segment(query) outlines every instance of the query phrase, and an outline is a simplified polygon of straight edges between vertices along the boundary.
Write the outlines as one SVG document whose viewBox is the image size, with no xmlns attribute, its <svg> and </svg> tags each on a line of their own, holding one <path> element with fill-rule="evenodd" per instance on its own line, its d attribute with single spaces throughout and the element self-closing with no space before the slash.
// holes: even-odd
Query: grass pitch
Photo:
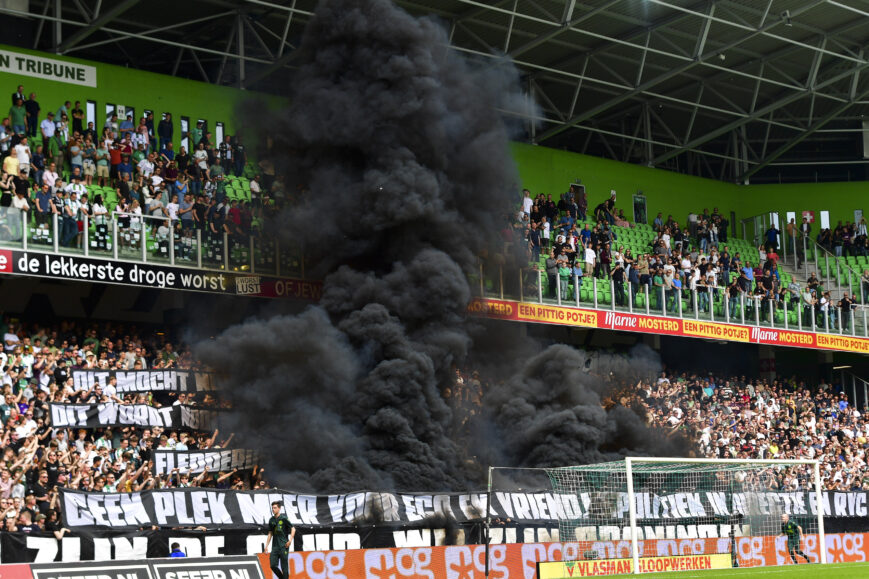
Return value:
<svg viewBox="0 0 869 579">
<path fill-rule="evenodd" d="M 726 570 L 690 571 L 659 573 L 648 573 L 642 575 L 651 579 L 738 579 L 744 578 L 757 579 L 862 579 L 869 578 L 869 563 L 840 563 L 827 565 L 811 564 L 790 565 L 775 567 L 765 567 L 730 569 Z M 637 577 L 637 575 L 617 575 L 612 577 Z"/>
</svg>

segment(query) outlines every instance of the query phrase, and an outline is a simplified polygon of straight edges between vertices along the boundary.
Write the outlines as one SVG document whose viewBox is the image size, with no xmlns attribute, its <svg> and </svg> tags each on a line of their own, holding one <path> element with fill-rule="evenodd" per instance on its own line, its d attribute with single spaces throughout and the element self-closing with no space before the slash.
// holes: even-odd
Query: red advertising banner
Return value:
<svg viewBox="0 0 869 579">
<path fill-rule="evenodd" d="M 29 564 L 5 564 L 0 566 L 0 579 L 34 579 Z"/>
<path fill-rule="evenodd" d="M 475 299 L 469 304 L 468 313 L 476 316 L 515 321 L 607 329 L 634 332 L 721 340 L 725 341 L 841 351 L 869 354 L 869 339 L 857 337 L 769 328 L 762 328 L 732 324 L 631 313 L 598 310 L 491 299 Z"/>
<path fill-rule="evenodd" d="M 485 576 L 486 550 L 485 545 L 463 545 L 359 550 L 293 552 L 289 554 L 289 576 L 295 579 L 351 578 L 366 579 L 434 578 L 455 579 L 481 579 Z M 490 577 L 497 579 L 530 579 L 537 576 L 537 562 L 576 560 L 578 551 L 584 554 L 595 552 L 597 559 L 584 559 L 590 562 L 631 558 L 630 541 L 583 542 L 581 550 L 576 543 L 543 543 L 491 545 L 489 551 Z M 733 563 L 731 538 L 646 540 L 639 543 L 641 557 L 672 557 L 723 554 Z M 734 539 L 736 558 L 739 567 L 776 566 L 790 564 L 786 536 L 738 537 Z M 826 534 L 827 563 L 869 562 L 869 533 Z M 805 535 L 801 549 L 815 562 L 820 557 L 817 535 Z M 589 564 L 582 567 L 584 576 L 615 574 L 618 566 Z M 266 578 L 270 578 L 269 555 L 265 553 L 258 556 Z"/>
</svg>

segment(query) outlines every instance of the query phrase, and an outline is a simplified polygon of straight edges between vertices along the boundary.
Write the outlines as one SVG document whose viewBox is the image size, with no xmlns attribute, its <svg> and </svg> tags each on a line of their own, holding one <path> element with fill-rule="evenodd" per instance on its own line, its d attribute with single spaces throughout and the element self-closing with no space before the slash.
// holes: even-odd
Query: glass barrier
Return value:
<svg viewBox="0 0 869 579">
<path fill-rule="evenodd" d="M 858 300 L 844 308 L 835 300 L 806 304 L 803 296 L 780 286 L 774 291 L 751 294 L 724 285 L 724 279 L 715 280 L 714 285 L 680 288 L 676 286 L 634 281 L 616 282 L 611 278 L 594 277 L 576 269 L 562 268 L 556 272 L 537 266 L 521 269 L 517 275 L 505 275 L 501 267 L 481 266 L 467 277 L 474 295 L 492 299 L 503 299 L 550 305 L 653 315 L 718 323 L 725 323 L 781 330 L 794 330 L 869 337 L 869 306 Z M 859 297 L 869 293 L 869 278 L 865 290 Z"/>
<path fill-rule="evenodd" d="M 0 207 L 0 245 L 9 248 L 24 248 L 28 212 L 17 209 L 13 207 Z"/>
</svg>

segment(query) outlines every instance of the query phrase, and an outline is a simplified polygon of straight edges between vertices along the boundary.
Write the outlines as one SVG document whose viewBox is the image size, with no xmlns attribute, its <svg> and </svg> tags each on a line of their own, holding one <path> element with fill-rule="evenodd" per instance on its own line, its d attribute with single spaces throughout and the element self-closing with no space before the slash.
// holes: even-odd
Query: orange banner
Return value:
<svg viewBox="0 0 869 579">
<path fill-rule="evenodd" d="M 289 576 L 295 579 L 324 579 L 329 578 L 380 579 L 419 578 L 442 579 L 481 579 L 485 576 L 486 550 L 484 545 L 465 545 L 361 550 L 295 552 L 289 554 Z M 537 562 L 553 561 L 572 560 L 600 561 L 614 559 L 631 559 L 631 550 L 629 541 L 597 541 L 584 543 L 491 544 L 489 551 L 490 578 L 499 579 L 525 579 L 536 576 Z M 672 557 L 726 554 L 732 564 L 731 538 L 663 539 L 640 541 L 640 557 Z M 774 566 L 790 564 L 786 536 L 740 537 L 735 538 L 736 563 L 741 567 Z M 869 533 L 826 534 L 827 563 L 869 562 Z M 813 562 L 819 559 L 817 535 L 805 535 L 800 547 Z M 259 554 L 266 579 L 271 579 L 268 554 Z"/>
<path fill-rule="evenodd" d="M 468 306 L 469 315 L 523 322 L 552 324 L 679 336 L 759 344 L 767 344 L 792 347 L 845 351 L 869 354 L 869 339 L 856 337 L 757 327 L 633 313 L 621 312 L 490 299 L 475 299 Z"/>
<path fill-rule="evenodd" d="M 830 349 L 860 353 L 864 354 L 869 353 L 869 339 L 847 336 L 841 336 L 825 334 L 817 334 L 817 346 L 824 349 Z"/>
<path fill-rule="evenodd" d="M 533 304 L 518 303 L 518 319 L 524 321 L 542 322 L 573 326 L 592 327 L 598 327 L 598 318 L 599 312 L 592 310 L 586 310 L 575 308 L 571 308 Z"/>
<path fill-rule="evenodd" d="M 726 324 L 691 320 L 682 320 L 683 335 L 732 341 L 749 342 L 750 338 L 749 328 L 745 327 Z"/>
</svg>

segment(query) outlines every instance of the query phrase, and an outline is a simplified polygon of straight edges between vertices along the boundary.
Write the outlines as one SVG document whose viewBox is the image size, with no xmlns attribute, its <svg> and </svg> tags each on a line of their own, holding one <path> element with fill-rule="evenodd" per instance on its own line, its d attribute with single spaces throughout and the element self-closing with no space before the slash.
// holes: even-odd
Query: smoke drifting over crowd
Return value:
<svg viewBox="0 0 869 579">
<path fill-rule="evenodd" d="M 499 252 L 501 216 L 516 200 L 519 184 L 509 152 L 507 130 L 496 108 L 514 109 L 522 100 L 515 71 L 509 66 L 474 68 L 446 47 L 449 41 L 439 23 L 411 17 L 386 0 L 322 0 L 304 35 L 288 111 L 246 119 L 274 137 L 269 153 L 290 191 L 300 191 L 297 203 L 280 216 L 274 232 L 288 241 L 304 241 L 309 268 L 325 278 L 323 300 L 300 315 L 275 315 L 234 327 L 199 347 L 200 359 L 228 377 L 240 439 L 272 451 L 266 477 L 286 488 L 332 492 L 363 489 L 432 490 L 479 487 L 449 432 L 451 414 L 440 389 L 452 379 L 452 366 L 475 357 L 485 367 L 500 359 L 499 372 L 511 377 L 487 394 L 475 428 L 478 457 L 518 465 L 570 464 L 611 457 L 627 450 L 649 453 L 652 440 L 639 417 L 628 410 L 607 413 L 599 403 L 604 384 L 582 368 L 586 355 L 563 345 L 542 350 L 523 340 L 509 341 L 498 352 L 479 346 L 479 328 L 469 327 L 465 314 L 471 293 L 465 273 L 472 270 L 477 255 Z M 614 359 L 596 363 L 628 375 L 648 367 L 618 369 Z"/>
</svg>

